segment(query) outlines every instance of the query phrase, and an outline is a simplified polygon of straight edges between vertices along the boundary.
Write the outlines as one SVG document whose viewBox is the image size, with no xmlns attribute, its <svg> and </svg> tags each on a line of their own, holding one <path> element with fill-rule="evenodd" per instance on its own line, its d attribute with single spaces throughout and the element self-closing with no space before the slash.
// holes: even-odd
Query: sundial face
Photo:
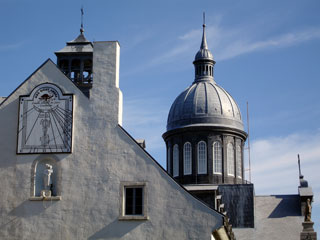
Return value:
<svg viewBox="0 0 320 240">
<path fill-rule="evenodd" d="M 27 96 L 20 96 L 19 103 L 19 118 L 17 154 L 52 153 L 70 153 L 72 149 L 72 134 L 73 112 L 73 94 L 63 94 L 59 87 L 53 84 L 46 83 L 38 86 Z"/>
</svg>

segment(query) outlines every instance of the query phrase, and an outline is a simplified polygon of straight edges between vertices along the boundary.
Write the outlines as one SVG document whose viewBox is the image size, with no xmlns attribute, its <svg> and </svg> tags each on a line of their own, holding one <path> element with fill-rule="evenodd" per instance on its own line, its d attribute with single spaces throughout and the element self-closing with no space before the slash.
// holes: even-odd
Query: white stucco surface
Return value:
<svg viewBox="0 0 320 240">
<path fill-rule="evenodd" d="M 213 231 L 222 225 L 222 215 L 214 211 L 193 197 L 179 185 L 120 127 L 122 115 L 121 93 L 118 82 L 119 74 L 119 44 L 115 42 L 95 42 L 93 58 L 93 85 L 89 99 L 61 72 L 51 60 L 46 61 L 42 66 L 0 105 L 0 178 L 1 182 L 0 195 L 0 239 L 187 239 L 210 239 Z M 19 95 L 28 95 L 36 86 L 46 82 L 53 83 L 59 86 L 64 93 L 74 93 L 73 130 L 73 149 L 71 154 L 30 154 L 16 155 Z M 32 167 L 38 162 L 46 159 L 56 162 L 60 172 L 57 178 L 59 186 L 60 201 L 29 201 L 32 185 Z M 125 221 L 119 220 L 120 208 L 120 182 L 145 182 L 147 186 L 147 204 L 148 220 Z"/>
</svg>

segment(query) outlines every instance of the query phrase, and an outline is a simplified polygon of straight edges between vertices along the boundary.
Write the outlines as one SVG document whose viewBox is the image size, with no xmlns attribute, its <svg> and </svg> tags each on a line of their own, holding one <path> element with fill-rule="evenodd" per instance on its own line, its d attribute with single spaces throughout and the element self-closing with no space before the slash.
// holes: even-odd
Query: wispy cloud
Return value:
<svg viewBox="0 0 320 240">
<path fill-rule="evenodd" d="M 160 104 L 161 99 L 151 98 L 147 102 L 145 98 L 135 98 L 135 99 L 124 100 L 123 125 L 126 130 L 135 138 L 145 139 L 146 141 L 147 151 L 151 153 L 151 154 L 160 164 L 164 166 L 165 162 L 164 156 L 165 152 L 165 145 L 163 140 L 161 137 L 165 130 L 165 126 L 167 113 L 167 109 L 162 108 L 163 104 Z"/>
<path fill-rule="evenodd" d="M 125 100 L 124 105 L 124 120 L 125 124 L 129 127 L 134 126 L 136 127 L 141 126 L 157 124 L 162 124 L 165 122 L 162 118 L 167 115 L 167 109 L 161 109 L 157 108 L 155 111 L 155 106 L 161 106 L 159 102 L 162 100 L 160 99 L 154 98 L 146 100 L 145 98 L 134 98 L 136 99 L 131 99 Z"/>
<path fill-rule="evenodd" d="M 19 43 L 8 44 L 4 44 L 0 45 L 0 50 L 1 52 L 6 51 L 8 51 L 20 48 L 21 47 L 24 45 L 24 42 L 17 42 Z"/>
<path fill-rule="evenodd" d="M 320 184 L 317 178 L 320 167 L 320 132 L 301 133 L 298 133 L 283 137 L 275 137 L 264 139 L 259 139 L 254 141 L 251 147 L 252 165 L 252 180 L 255 185 L 256 192 L 260 194 L 291 193 L 297 193 L 298 181 L 298 175 L 297 154 L 299 153 L 301 157 L 301 162 L 302 172 L 316 192 L 320 192 Z"/>
<path fill-rule="evenodd" d="M 223 27 L 217 24 L 207 28 L 207 37 L 210 49 L 213 49 L 213 52 L 215 59 L 221 61 L 231 59 L 240 55 L 275 48 L 287 47 L 311 40 L 320 38 L 320 27 L 316 28 L 308 28 L 291 32 L 284 33 L 279 35 L 272 35 L 266 38 L 263 36 L 258 34 L 257 26 L 253 29 L 250 27 Z M 180 58 L 191 54 L 195 54 L 195 52 L 190 53 L 190 49 L 198 49 L 200 45 L 201 33 L 202 30 L 198 29 L 199 30 L 191 30 L 178 38 L 176 45 L 161 55 L 151 60 L 149 64 L 153 65 L 160 64 L 167 61 L 175 61 L 178 57 Z"/>
<path fill-rule="evenodd" d="M 128 51 L 133 50 L 140 45 L 140 46 L 142 45 L 153 36 L 153 33 L 149 31 L 147 31 L 141 32 L 140 30 L 140 32 L 127 38 L 124 38 L 121 42 L 122 47 L 122 51 Z"/>
<path fill-rule="evenodd" d="M 271 37 L 263 40 L 255 39 L 254 35 L 249 35 L 245 34 L 245 36 L 236 39 L 232 38 L 228 40 L 226 39 L 225 43 L 221 46 L 217 48 L 218 50 L 216 55 L 218 60 L 224 60 L 233 58 L 240 55 L 257 51 L 262 51 L 268 49 L 276 48 L 287 47 L 294 45 L 314 39 L 320 39 L 320 27 L 318 28 L 311 28 L 289 33 L 285 33 L 281 35 Z M 232 34 L 232 30 L 230 35 L 235 35 L 237 34 Z M 223 35 L 224 30 L 221 30 Z"/>
</svg>

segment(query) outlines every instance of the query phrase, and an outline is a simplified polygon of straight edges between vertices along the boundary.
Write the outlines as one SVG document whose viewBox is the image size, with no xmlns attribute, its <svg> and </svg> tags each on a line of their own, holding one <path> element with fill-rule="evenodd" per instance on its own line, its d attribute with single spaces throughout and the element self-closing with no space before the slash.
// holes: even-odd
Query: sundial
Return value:
<svg viewBox="0 0 320 240">
<path fill-rule="evenodd" d="M 38 86 L 27 96 L 20 96 L 19 101 L 19 114 L 18 137 L 17 152 L 18 154 L 51 153 L 70 153 L 72 149 L 72 134 L 73 112 L 73 94 L 63 94 L 60 88 L 54 84 L 46 83 Z"/>
</svg>

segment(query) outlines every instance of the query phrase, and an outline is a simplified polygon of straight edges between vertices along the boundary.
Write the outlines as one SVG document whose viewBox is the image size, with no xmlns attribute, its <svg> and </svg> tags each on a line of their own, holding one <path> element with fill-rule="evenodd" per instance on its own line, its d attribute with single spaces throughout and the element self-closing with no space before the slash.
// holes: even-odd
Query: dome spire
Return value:
<svg viewBox="0 0 320 240">
<path fill-rule="evenodd" d="M 200 49 L 208 49 L 207 44 L 206 37 L 205 26 L 206 28 L 205 21 L 205 12 L 203 12 L 203 32 L 202 41 Z"/>
<path fill-rule="evenodd" d="M 81 8 L 81 25 L 80 32 L 82 35 L 84 31 L 83 22 L 83 17 L 84 13 L 83 6 Z"/>
<path fill-rule="evenodd" d="M 208 48 L 207 44 L 206 35 L 206 31 L 205 26 L 206 28 L 205 19 L 205 13 L 203 13 L 203 31 L 202 40 L 200 48 L 195 57 L 195 59 L 193 63 L 195 67 L 195 78 L 194 82 L 209 81 L 214 81 L 214 79 L 213 74 L 215 61 L 214 60 L 212 54 Z"/>
</svg>

